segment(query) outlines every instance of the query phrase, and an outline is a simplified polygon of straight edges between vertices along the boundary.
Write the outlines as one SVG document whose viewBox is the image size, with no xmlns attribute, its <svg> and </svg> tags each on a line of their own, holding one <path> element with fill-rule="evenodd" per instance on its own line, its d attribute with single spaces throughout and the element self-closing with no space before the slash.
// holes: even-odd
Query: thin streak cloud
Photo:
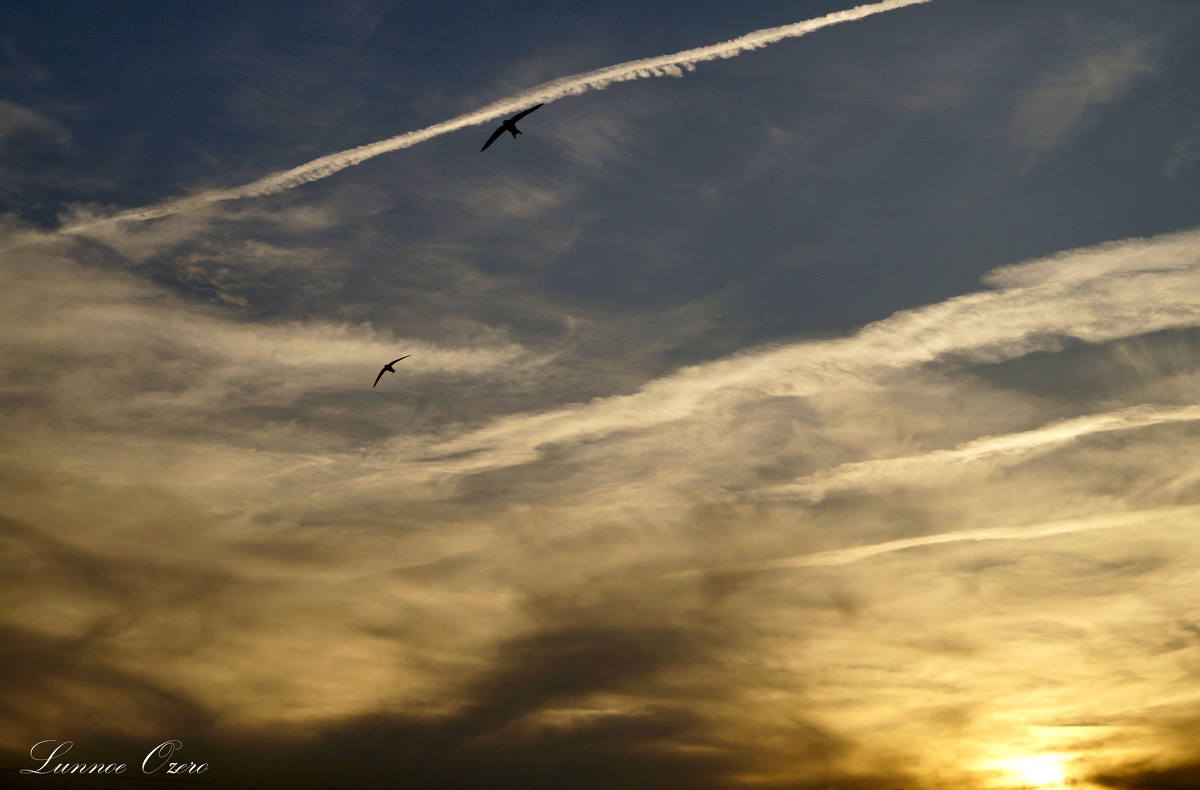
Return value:
<svg viewBox="0 0 1200 790">
<path fill-rule="evenodd" d="M 244 186 L 206 192 L 120 213 L 110 218 L 87 221 L 62 229 L 69 233 L 85 231 L 96 224 L 114 221 L 143 221 L 170 215 L 216 202 L 275 194 L 331 175 L 385 153 L 397 151 L 457 130 L 495 120 L 537 102 L 545 103 L 592 90 L 602 90 L 615 83 L 664 76 L 682 77 L 684 70 L 692 71 L 698 63 L 729 58 L 787 39 L 797 37 L 837 24 L 908 6 L 926 3 L 931 0 L 887 0 L 866 5 L 787 25 L 754 31 L 729 41 L 655 57 L 626 62 L 580 74 L 559 78 L 517 93 L 474 111 L 431 126 L 374 143 L 324 156 L 292 169 L 271 174 Z"/>
<path fill-rule="evenodd" d="M 875 544 L 778 559 L 750 566 L 736 566 L 719 570 L 737 571 L 848 565 L 882 555 L 924 546 L 977 541 L 1024 540 L 1064 535 L 1087 531 L 1151 525 L 1168 520 L 1183 521 L 1200 513 L 1200 506 L 1182 506 L 1059 521 L 1025 526 L 1011 526 L 965 530 L 896 540 Z M 682 576 L 710 572 L 713 568 L 708 571 L 690 571 L 673 576 Z"/>
<path fill-rule="evenodd" d="M 764 498 L 783 498 L 798 497 L 816 503 L 834 491 L 872 489 L 901 482 L 910 484 L 926 476 L 941 474 L 949 467 L 997 457 L 1019 460 L 1040 452 L 1044 452 L 1081 437 L 1100 433 L 1135 429 L 1171 423 L 1200 420 L 1200 405 L 1169 408 L 1142 405 L 1107 413 L 1088 415 L 1058 422 L 1029 431 L 980 438 L 951 449 L 910 456 L 848 463 L 795 482 L 764 491 Z"/>
</svg>

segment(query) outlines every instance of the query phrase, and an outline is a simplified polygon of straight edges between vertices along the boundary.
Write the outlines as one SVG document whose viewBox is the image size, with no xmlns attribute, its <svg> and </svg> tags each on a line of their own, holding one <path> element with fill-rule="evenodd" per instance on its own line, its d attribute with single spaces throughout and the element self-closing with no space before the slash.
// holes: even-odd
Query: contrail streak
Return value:
<svg viewBox="0 0 1200 790">
<path fill-rule="evenodd" d="M 817 567 L 849 565 L 881 555 L 924 546 L 953 543 L 1001 540 L 1025 540 L 1097 530 L 1112 529 L 1146 524 L 1169 519 L 1193 518 L 1200 513 L 1200 506 L 1180 506 L 1015 527 L 1011 526 L 965 530 L 890 541 L 785 558 L 765 562 L 698 569 L 669 574 L 666 578 L 690 577 L 713 572 L 746 572 L 788 568 Z"/>
<path fill-rule="evenodd" d="M 118 221 L 142 221 L 166 216 L 221 201 L 274 194 L 323 178 L 382 154 L 406 148 L 444 134 L 504 117 L 537 102 L 547 103 L 568 96 L 605 88 L 614 83 L 661 76 L 682 76 L 684 70 L 693 71 L 697 63 L 735 57 L 744 52 L 761 48 L 785 39 L 798 37 L 829 26 L 912 5 L 927 3 L 932 0 L 886 0 L 796 23 L 755 31 L 725 42 L 666 55 L 627 62 L 575 75 L 559 78 L 525 90 L 471 112 L 431 126 L 374 143 L 328 155 L 291 169 L 274 173 L 243 186 L 205 192 L 123 212 L 108 218 L 88 221 L 65 228 L 63 232 L 77 232 L 97 224 Z"/>
<path fill-rule="evenodd" d="M 1137 429 L 1170 423 L 1200 420 L 1200 405 L 1170 408 L 1141 405 L 1107 413 L 1087 415 L 1024 432 L 979 438 L 949 450 L 939 450 L 920 455 L 847 463 L 792 483 L 773 487 L 761 495 L 770 499 L 800 497 L 816 503 L 833 491 L 861 489 L 871 490 L 884 486 L 927 479 L 934 480 L 947 468 L 989 458 L 1001 457 L 1016 461 L 1035 453 L 1045 451 L 1082 437 L 1099 433 Z"/>
<path fill-rule="evenodd" d="M 1073 520 L 1054 522 L 1022 527 L 1004 527 L 969 530 L 890 541 L 879 544 L 827 551 L 814 554 L 776 560 L 754 566 L 758 569 L 847 565 L 880 555 L 923 546 L 961 542 L 1003 540 L 1024 540 L 1096 530 L 1120 528 L 1171 518 L 1191 517 L 1200 512 L 1200 507 L 1184 506 Z"/>
</svg>

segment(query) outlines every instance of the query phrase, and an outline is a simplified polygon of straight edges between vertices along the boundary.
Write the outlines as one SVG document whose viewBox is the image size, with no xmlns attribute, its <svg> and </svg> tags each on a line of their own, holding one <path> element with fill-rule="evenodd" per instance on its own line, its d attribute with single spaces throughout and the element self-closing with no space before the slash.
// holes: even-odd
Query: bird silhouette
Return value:
<svg viewBox="0 0 1200 790">
<path fill-rule="evenodd" d="M 373 389 L 378 383 L 378 382 L 384 373 L 389 371 L 395 373 L 394 364 L 412 355 L 405 355 L 405 356 L 392 361 L 392 362 L 387 363 L 379 373 L 373 385 Z"/>
<path fill-rule="evenodd" d="M 521 133 L 516 127 L 516 122 L 530 113 L 541 107 L 545 103 L 540 103 L 515 115 L 503 121 L 500 127 L 495 130 L 481 149 L 481 152 L 485 150 L 499 137 L 506 131 L 511 132 L 514 139 Z"/>
</svg>

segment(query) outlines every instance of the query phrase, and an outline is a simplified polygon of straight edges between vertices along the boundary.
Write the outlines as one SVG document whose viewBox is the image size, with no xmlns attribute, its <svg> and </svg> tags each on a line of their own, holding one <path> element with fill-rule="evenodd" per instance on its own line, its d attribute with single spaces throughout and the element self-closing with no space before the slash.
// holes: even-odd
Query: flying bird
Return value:
<svg viewBox="0 0 1200 790">
<path fill-rule="evenodd" d="M 412 355 L 405 355 L 405 356 L 392 361 L 392 362 L 387 363 L 379 373 L 373 385 L 373 389 L 378 383 L 378 382 L 384 373 L 389 371 L 395 373 L 394 364 Z"/>
<path fill-rule="evenodd" d="M 514 139 L 521 133 L 515 125 L 517 121 L 541 107 L 545 103 L 540 103 L 519 113 L 512 117 L 503 121 L 500 127 L 495 130 L 481 149 L 481 152 L 485 150 L 499 137 L 506 131 L 511 132 Z"/>
</svg>

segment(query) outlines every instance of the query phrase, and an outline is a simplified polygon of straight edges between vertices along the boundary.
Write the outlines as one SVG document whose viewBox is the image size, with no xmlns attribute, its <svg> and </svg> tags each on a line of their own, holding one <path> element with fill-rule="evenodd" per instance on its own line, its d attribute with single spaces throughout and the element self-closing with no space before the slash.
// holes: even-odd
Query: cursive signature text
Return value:
<svg viewBox="0 0 1200 790">
<path fill-rule="evenodd" d="M 51 763 L 68 752 L 73 746 L 73 741 L 42 740 L 30 749 L 30 757 L 41 764 L 36 768 L 19 770 L 21 774 L 123 774 L 127 769 L 127 764 L 115 762 L 75 763 L 58 761 L 51 768 Z M 141 764 L 142 772 L 146 774 L 164 773 L 168 775 L 175 774 L 201 774 L 209 769 L 208 763 L 178 762 L 171 760 L 175 753 L 183 748 L 182 742 L 172 739 L 162 743 L 147 753 Z"/>
</svg>

